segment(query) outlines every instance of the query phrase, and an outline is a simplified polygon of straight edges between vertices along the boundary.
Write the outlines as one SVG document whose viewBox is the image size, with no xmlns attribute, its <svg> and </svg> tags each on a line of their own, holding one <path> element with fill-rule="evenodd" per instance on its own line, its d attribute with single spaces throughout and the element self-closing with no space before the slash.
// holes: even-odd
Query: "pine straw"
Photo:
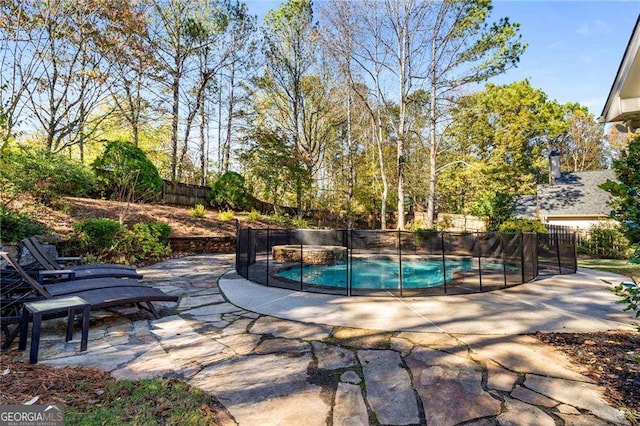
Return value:
<svg viewBox="0 0 640 426">
<path fill-rule="evenodd" d="M 67 366 L 62 368 L 54 368 L 43 365 L 31 365 L 21 362 L 15 362 L 7 355 L 0 355 L 0 403 L 5 404 L 23 404 L 38 396 L 36 404 L 53 404 L 60 403 L 64 405 L 70 405 L 80 408 L 97 402 L 104 391 L 110 378 L 109 374 L 93 368 Z"/>
<path fill-rule="evenodd" d="M 612 405 L 626 411 L 630 420 L 636 424 L 640 424 L 640 333 L 628 331 L 609 331 L 607 332 L 579 333 L 537 333 L 533 335 L 543 342 L 552 345 L 566 354 L 574 364 L 580 367 L 583 373 L 605 388 L 605 395 Z"/>
</svg>

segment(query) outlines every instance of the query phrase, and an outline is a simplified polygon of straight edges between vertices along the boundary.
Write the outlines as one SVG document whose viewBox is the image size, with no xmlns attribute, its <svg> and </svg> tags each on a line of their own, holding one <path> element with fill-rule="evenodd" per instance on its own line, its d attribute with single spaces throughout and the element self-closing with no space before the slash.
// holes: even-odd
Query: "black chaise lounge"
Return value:
<svg viewBox="0 0 640 426">
<path fill-rule="evenodd" d="M 41 284 L 33 278 L 6 252 L 0 252 L 0 257 L 7 262 L 9 266 L 19 274 L 24 283 L 28 285 L 31 291 L 30 299 L 38 298 L 43 299 L 54 299 L 58 297 L 78 296 L 90 304 L 93 309 L 100 309 L 131 304 L 136 304 L 139 308 L 148 310 L 158 319 L 158 313 L 150 302 L 178 302 L 178 297 L 169 295 L 156 288 L 141 284 L 136 281 L 119 278 L 85 279 L 46 285 Z M 2 346 L 6 349 L 17 334 L 16 331 L 9 331 L 8 324 L 14 322 L 2 321 L 2 328 L 6 336 L 6 340 Z M 8 298 L 3 299 L 3 305 L 12 301 Z M 27 301 L 24 295 L 22 301 Z"/>
<path fill-rule="evenodd" d="M 53 258 L 45 248 L 39 243 L 35 237 L 30 237 L 22 240 L 23 247 L 28 251 L 35 260 L 39 267 L 47 271 L 65 270 L 72 271 L 73 274 L 62 275 L 58 277 L 58 280 L 97 278 L 113 277 L 122 278 L 141 279 L 144 277 L 137 272 L 134 268 L 126 265 L 110 264 L 97 264 L 65 266 L 57 262 L 61 260 L 72 260 L 79 262 L 81 258 Z"/>
</svg>

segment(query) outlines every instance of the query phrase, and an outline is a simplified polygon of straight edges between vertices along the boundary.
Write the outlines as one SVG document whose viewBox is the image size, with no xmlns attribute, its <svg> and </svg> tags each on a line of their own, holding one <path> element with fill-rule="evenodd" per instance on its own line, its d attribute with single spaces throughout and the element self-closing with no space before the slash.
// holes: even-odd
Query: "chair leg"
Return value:
<svg viewBox="0 0 640 426">
<path fill-rule="evenodd" d="M 154 306 L 153 306 L 151 302 L 146 302 L 147 306 L 148 306 L 149 310 L 154 316 L 157 320 L 159 317 L 159 315 L 157 311 Z"/>
<path fill-rule="evenodd" d="M 20 331 L 20 326 L 19 324 L 12 330 L 10 330 L 8 326 L 4 325 L 2 328 L 6 338 L 5 342 L 0 346 L 0 350 L 4 350 L 8 349 L 15 338 L 19 335 Z"/>
</svg>

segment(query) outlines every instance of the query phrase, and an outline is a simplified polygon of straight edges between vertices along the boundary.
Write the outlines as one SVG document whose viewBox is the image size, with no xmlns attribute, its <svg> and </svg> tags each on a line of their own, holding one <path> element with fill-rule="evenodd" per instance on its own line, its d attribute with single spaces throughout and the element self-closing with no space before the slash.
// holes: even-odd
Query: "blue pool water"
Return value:
<svg viewBox="0 0 640 426">
<path fill-rule="evenodd" d="M 388 259 L 374 258 L 370 259 L 353 259 L 348 271 L 351 276 L 351 288 L 370 289 L 396 289 L 400 288 L 399 279 L 399 264 L 396 260 Z M 403 288 L 422 288 L 444 285 L 443 262 L 439 259 L 407 260 L 403 259 L 402 264 Z M 322 265 L 310 265 L 302 267 L 302 281 L 307 284 L 345 288 L 347 284 L 347 264 L 339 264 L 334 266 Z M 473 263 L 470 258 L 462 258 L 458 259 L 447 259 L 445 265 L 447 282 L 451 280 L 455 271 L 463 271 L 472 269 Z M 291 280 L 300 281 L 301 273 L 301 267 L 294 267 L 289 269 L 280 270 L 275 275 Z"/>
</svg>

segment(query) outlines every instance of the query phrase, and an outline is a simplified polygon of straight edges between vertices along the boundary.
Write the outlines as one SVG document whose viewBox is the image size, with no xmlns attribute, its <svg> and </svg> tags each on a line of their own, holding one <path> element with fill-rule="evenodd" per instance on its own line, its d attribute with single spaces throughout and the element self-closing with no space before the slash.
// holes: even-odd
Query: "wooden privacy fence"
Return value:
<svg viewBox="0 0 640 426">
<path fill-rule="evenodd" d="M 197 204 L 208 206 L 209 204 L 208 198 L 211 191 L 211 187 L 192 184 L 188 184 L 163 180 L 162 190 L 157 201 L 168 204 L 171 204 L 187 206 L 193 206 Z"/>
</svg>

